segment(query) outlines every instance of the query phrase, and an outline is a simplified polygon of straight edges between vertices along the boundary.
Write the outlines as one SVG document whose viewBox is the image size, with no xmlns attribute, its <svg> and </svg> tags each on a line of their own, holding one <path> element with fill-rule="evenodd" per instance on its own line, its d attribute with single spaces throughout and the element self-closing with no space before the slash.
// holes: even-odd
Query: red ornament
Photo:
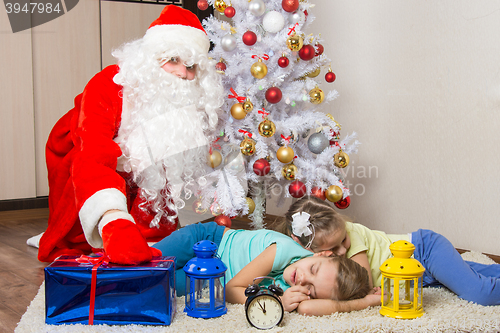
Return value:
<svg viewBox="0 0 500 333">
<path fill-rule="evenodd" d="M 286 68 L 289 64 L 289 59 L 285 56 L 283 56 L 278 59 L 278 65 L 282 68 Z"/>
<path fill-rule="evenodd" d="M 320 55 L 324 52 L 324 48 L 322 44 L 318 43 L 316 43 L 316 49 L 315 56 L 319 56 Z"/>
<path fill-rule="evenodd" d="M 271 87 L 266 91 L 265 96 L 266 100 L 270 103 L 275 104 L 281 101 L 282 97 L 282 93 L 280 89 L 276 87 Z"/>
<path fill-rule="evenodd" d="M 305 195 L 306 191 L 306 187 L 305 184 L 298 180 L 296 180 L 292 182 L 289 187 L 289 192 L 291 196 L 295 198 L 299 198 Z"/>
<path fill-rule="evenodd" d="M 287 12 L 293 12 L 298 9 L 299 5 L 299 0 L 282 0 L 282 5 L 283 9 Z"/>
<path fill-rule="evenodd" d="M 340 209 L 346 209 L 350 204 L 350 197 L 347 197 L 343 199 L 334 203 L 335 206 Z"/>
<path fill-rule="evenodd" d="M 298 53 L 300 58 L 303 60 L 307 61 L 312 59 L 313 58 L 314 58 L 316 52 L 313 46 L 309 45 L 304 45 L 299 51 Z"/>
<path fill-rule="evenodd" d="M 311 194 L 316 197 L 322 200 L 326 200 L 325 190 L 323 190 L 319 187 L 313 187 L 311 190 Z"/>
<path fill-rule="evenodd" d="M 254 32 L 250 31 L 248 31 L 243 34 L 242 39 L 243 43 L 248 46 L 251 46 L 255 44 L 257 40 L 257 36 Z"/>
<path fill-rule="evenodd" d="M 221 61 L 222 62 L 218 62 L 215 67 L 218 72 L 224 72 L 226 69 L 227 68 L 225 63 Z"/>
<path fill-rule="evenodd" d="M 217 216 L 216 216 L 214 220 L 218 225 L 224 226 L 230 228 L 232 223 L 231 218 L 225 215 L 221 214 Z"/>
<path fill-rule="evenodd" d="M 235 11 L 234 7 L 230 6 L 228 6 L 224 11 L 224 15 L 229 18 L 231 18 L 235 15 Z"/>
<path fill-rule="evenodd" d="M 330 71 L 325 74 L 325 80 L 330 83 L 334 82 L 336 78 L 336 75 L 332 72 Z"/>
<path fill-rule="evenodd" d="M 255 173 L 256 174 L 260 176 L 264 176 L 268 174 L 270 171 L 270 165 L 268 161 L 266 159 L 262 158 L 257 160 L 256 160 L 253 165 L 253 170 Z"/>
<path fill-rule="evenodd" d="M 207 0 L 199 0 L 197 4 L 198 9 L 199 9 L 203 11 L 207 9 L 209 5 L 208 4 Z"/>
</svg>

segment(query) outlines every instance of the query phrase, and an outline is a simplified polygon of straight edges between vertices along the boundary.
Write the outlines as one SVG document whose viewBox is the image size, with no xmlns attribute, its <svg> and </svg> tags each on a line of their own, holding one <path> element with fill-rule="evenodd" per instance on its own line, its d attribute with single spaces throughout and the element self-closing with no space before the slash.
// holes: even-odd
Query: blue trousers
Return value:
<svg viewBox="0 0 500 333">
<path fill-rule="evenodd" d="M 443 236 L 430 230 L 421 229 L 412 233 L 412 242 L 416 248 L 414 253 L 414 257 L 423 264 L 426 270 L 423 276 L 423 286 L 445 286 L 461 298 L 482 305 L 500 305 L 500 264 L 495 264 L 487 265 L 463 260 L 450 241 Z"/>
<path fill-rule="evenodd" d="M 202 240 L 210 240 L 219 246 L 225 229 L 225 227 L 217 225 L 215 222 L 209 222 L 207 223 L 200 223 L 188 225 L 177 230 L 157 243 L 153 246 L 161 251 L 163 256 L 175 256 L 175 265 L 176 269 L 175 273 L 176 287 L 177 296 L 185 295 L 186 277 L 183 267 L 189 260 L 195 257 L 193 249 L 193 245 Z"/>
</svg>

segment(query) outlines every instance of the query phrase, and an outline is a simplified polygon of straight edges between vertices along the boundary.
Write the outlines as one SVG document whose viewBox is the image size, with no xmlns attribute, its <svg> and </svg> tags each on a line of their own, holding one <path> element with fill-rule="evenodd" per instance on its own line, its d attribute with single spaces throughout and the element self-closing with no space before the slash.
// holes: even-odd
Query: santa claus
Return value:
<svg viewBox="0 0 500 333">
<path fill-rule="evenodd" d="M 48 139 L 46 150 L 49 186 L 49 213 L 48 227 L 39 242 L 38 258 L 42 261 L 51 261 L 61 254 L 82 254 L 103 248 L 112 262 L 123 264 L 133 264 L 150 260 L 157 250 L 150 248 L 147 242 L 160 240 L 178 227 L 177 210 L 184 205 L 180 193 L 189 193 L 189 189 L 203 170 L 208 150 L 207 146 L 213 139 L 210 134 L 217 122 L 222 100 L 222 86 L 215 70 L 215 62 L 208 58 L 209 40 L 198 18 L 191 12 L 173 5 L 165 7 L 158 19 L 151 24 L 144 37 L 124 45 L 113 53 L 119 64 L 107 67 L 91 79 L 82 93 L 75 98 L 75 106 L 56 123 Z"/>
</svg>

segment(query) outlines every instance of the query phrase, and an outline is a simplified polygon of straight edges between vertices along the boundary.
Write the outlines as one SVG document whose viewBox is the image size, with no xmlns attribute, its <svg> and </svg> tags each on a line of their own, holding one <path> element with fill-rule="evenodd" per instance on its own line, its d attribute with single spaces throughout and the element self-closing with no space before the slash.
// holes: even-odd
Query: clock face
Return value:
<svg viewBox="0 0 500 333">
<path fill-rule="evenodd" d="M 262 294 L 257 296 L 250 300 L 246 309 L 246 313 L 248 321 L 254 326 L 260 329 L 269 329 L 277 325 L 281 322 L 284 313 L 282 305 L 279 300 L 272 296 L 267 294 Z"/>
</svg>

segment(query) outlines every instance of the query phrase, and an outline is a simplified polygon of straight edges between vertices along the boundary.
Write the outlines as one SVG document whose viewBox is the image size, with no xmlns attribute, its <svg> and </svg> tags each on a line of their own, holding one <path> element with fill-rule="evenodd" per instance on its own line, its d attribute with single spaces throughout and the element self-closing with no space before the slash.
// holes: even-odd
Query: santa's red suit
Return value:
<svg viewBox="0 0 500 333">
<path fill-rule="evenodd" d="M 49 215 L 48 228 L 40 239 L 38 257 L 40 261 L 51 261 L 62 254 L 82 254 L 91 252 L 93 248 L 105 248 L 113 262 L 131 264 L 150 259 L 158 251 L 148 247 L 146 241 L 157 241 L 169 234 L 177 228 L 178 222 L 176 217 L 173 222 L 167 220 L 168 215 L 177 216 L 174 212 L 163 206 L 163 216 L 157 226 L 150 227 L 150 223 L 157 213 L 147 207 L 151 202 L 145 202 L 141 195 L 141 190 L 133 180 L 132 174 L 120 170 L 119 161 L 124 156 L 118 138 L 122 122 L 124 99 L 123 87 L 113 81 L 120 69 L 116 64 L 106 68 L 92 78 L 82 93 L 75 98 L 74 107 L 58 121 L 50 133 L 46 147 L 46 156 L 49 186 Z M 156 45 L 159 37 L 168 43 L 170 38 L 179 38 L 179 35 L 188 40 L 202 53 L 207 54 L 209 46 L 209 41 L 197 17 L 192 13 L 179 7 L 171 5 L 165 7 L 160 16 L 150 27 L 144 38 L 145 44 Z"/>
<path fill-rule="evenodd" d="M 129 174 L 116 172 L 117 160 L 122 154 L 120 147 L 113 139 L 117 136 L 121 121 L 122 105 L 123 101 L 121 95 L 122 87 L 112 82 L 119 69 L 115 64 L 106 68 L 89 81 L 83 93 L 75 97 L 75 107 L 60 119 L 51 131 L 46 147 L 46 157 L 50 192 L 49 201 L 50 213 L 48 227 L 40 242 L 38 257 L 40 261 L 51 261 L 61 254 L 78 254 L 91 252 L 91 247 L 85 237 L 79 217 L 79 212 L 89 223 L 89 238 L 95 230 L 94 224 L 110 207 L 124 211 L 129 211 L 144 235 L 151 241 L 156 241 L 171 233 L 177 227 L 177 223 L 161 223 L 159 228 L 148 226 L 155 214 L 149 214 L 138 207 L 142 200 L 138 195 L 138 188 Z"/>
</svg>

